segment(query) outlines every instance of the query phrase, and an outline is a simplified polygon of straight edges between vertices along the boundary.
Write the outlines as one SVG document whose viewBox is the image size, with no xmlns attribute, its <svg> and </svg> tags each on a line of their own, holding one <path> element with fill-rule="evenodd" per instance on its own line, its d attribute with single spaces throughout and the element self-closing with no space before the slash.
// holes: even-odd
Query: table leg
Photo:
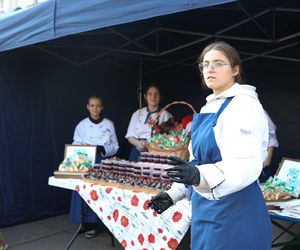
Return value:
<svg viewBox="0 0 300 250">
<path fill-rule="evenodd" d="M 68 244 L 65 249 L 66 250 L 68 250 L 71 246 L 78 235 L 83 228 L 83 224 L 81 222 L 78 228 L 74 234 L 71 239 L 68 243 Z"/>
<path fill-rule="evenodd" d="M 111 243 L 112 247 L 113 247 L 117 246 L 115 244 L 115 239 L 113 234 L 109 231 L 109 233 L 111 237 Z"/>
<path fill-rule="evenodd" d="M 80 223 L 76 231 L 68 243 L 65 249 L 65 250 L 69 250 L 71 246 L 75 240 L 76 238 L 80 233 L 84 231 L 84 225 L 83 221 L 84 217 L 84 201 L 82 197 L 81 196 L 80 203 Z M 115 242 L 115 238 L 113 234 L 108 230 L 109 233 L 111 238 L 111 243 L 112 247 L 114 247 L 116 246 Z"/>
<path fill-rule="evenodd" d="M 80 200 L 81 203 L 80 204 L 81 207 L 80 212 L 81 210 L 80 215 L 80 223 L 76 231 L 69 242 L 68 243 L 65 249 L 66 250 L 68 250 L 71 246 L 80 232 L 84 229 L 83 225 L 84 211 L 84 202 L 82 198 Z"/>
</svg>

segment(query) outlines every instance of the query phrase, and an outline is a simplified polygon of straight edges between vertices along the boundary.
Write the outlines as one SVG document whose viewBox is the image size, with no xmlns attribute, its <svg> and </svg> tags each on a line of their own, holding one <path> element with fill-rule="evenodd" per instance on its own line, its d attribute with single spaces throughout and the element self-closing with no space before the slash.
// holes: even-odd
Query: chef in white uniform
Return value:
<svg viewBox="0 0 300 250">
<path fill-rule="evenodd" d="M 269 177 L 274 175 L 277 169 L 278 168 L 273 168 L 272 164 L 271 166 L 274 150 L 275 147 L 276 149 L 279 145 L 279 144 L 276 133 L 276 126 L 266 111 L 265 110 L 265 115 L 267 119 L 268 123 L 269 138 L 268 142 L 268 146 L 267 150 L 268 154 L 263 164 L 263 169 L 261 174 L 259 178 L 259 180 L 261 183 L 266 181 L 270 178 Z"/>
<path fill-rule="evenodd" d="M 108 119 L 101 116 L 101 113 L 103 109 L 102 101 L 96 97 L 91 97 L 87 108 L 90 114 L 90 116 L 82 120 L 76 127 L 74 134 L 74 140 L 73 144 L 82 145 L 97 145 L 97 153 L 99 153 L 102 158 L 113 156 L 117 151 L 119 147 L 117 139 L 113 122 Z"/>
<path fill-rule="evenodd" d="M 156 118 L 160 109 L 161 94 L 157 86 L 153 84 L 147 86 L 144 94 L 144 98 L 147 103 L 147 107 L 144 107 L 134 112 L 131 118 L 128 128 L 127 133 L 125 137 L 133 147 L 132 146 L 131 152 L 129 158 L 130 161 L 136 161 L 141 153 L 139 152 L 147 151 L 147 141 L 151 136 L 152 125 L 156 120 Z M 168 111 L 164 110 L 160 115 L 158 122 L 160 124 L 167 121 L 172 115 Z"/>
<path fill-rule="evenodd" d="M 117 139 L 113 122 L 106 118 L 101 115 L 103 110 L 103 103 L 101 98 L 97 96 L 91 96 L 88 100 L 87 109 L 89 113 L 89 117 L 86 118 L 79 122 L 79 123 L 76 127 L 74 134 L 74 138 L 73 144 L 80 145 L 97 145 L 97 157 L 96 162 L 100 162 L 104 158 L 112 156 L 116 154 L 119 147 Z M 84 205 L 83 221 L 86 228 L 93 228 L 85 233 L 86 237 L 91 238 L 96 235 L 97 223 L 100 221 L 98 217 L 89 207 L 85 202 Z M 77 192 L 73 191 L 70 213 L 70 220 L 74 222 L 80 222 L 81 208 L 81 203 L 84 202 Z"/>
</svg>

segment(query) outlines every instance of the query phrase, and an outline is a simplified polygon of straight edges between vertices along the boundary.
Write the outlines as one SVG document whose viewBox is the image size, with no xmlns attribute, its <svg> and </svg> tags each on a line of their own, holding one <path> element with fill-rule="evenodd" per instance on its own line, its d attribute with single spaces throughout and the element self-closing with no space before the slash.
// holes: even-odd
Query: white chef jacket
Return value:
<svg viewBox="0 0 300 250">
<path fill-rule="evenodd" d="M 268 136 L 268 126 L 266 116 L 255 91 L 255 87 L 248 85 L 240 85 L 236 82 L 231 88 L 216 96 L 213 94 L 207 97 L 207 104 L 201 109 L 200 113 L 216 113 L 219 109 L 227 97 L 235 96 L 218 118 L 214 131 L 215 139 L 221 154 L 222 160 L 213 164 L 205 164 L 196 166 L 199 170 L 202 180 L 198 186 L 193 186 L 194 190 L 204 197 L 213 200 L 238 191 L 246 187 L 257 180 L 263 168 L 263 162 L 267 156 Z M 183 184 L 174 183 L 168 193 L 172 198 L 174 202 L 178 201 L 188 194 L 188 191 Z M 194 159 L 193 153 L 190 145 L 190 160 Z M 204 177 L 206 186 L 201 185 Z"/>
<path fill-rule="evenodd" d="M 152 113 L 147 121 L 146 120 L 147 117 L 149 112 L 147 111 L 147 107 L 144 107 L 134 112 L 131 118 L 125 138 L 134 137 L 137 139 L 149 139 L 151 136 L 151 131 L 152 127 L 151 127 L 157 116 L 158 112 Z M 168 120 L 172 116 L 168 111 L 164 110 L 161 114 L 159 118 L 159 124 Z"/>
<path fill-rule="evenodd" d="M 117 139 L 113 122 L 108 119 L 104 118 L 102 121 L 97 124 L 93 123 L 89 118 L 86 118 L 79 122 L 79 123 L 76 127 L 74 134 L 73 140 L 73 144 L 77 144 L 81 145 L 85 144 L 92 145 L 101 145 L 105 148 L 106 154 L 102 157 L 108 157 L 116 154 L 119 147 Z"/>
<path fill-rule="evenodd" d="M 265 114 L 267 118 L 269 130 L 269 136 L 268 147 L 278 147 L 279 145 L 279 144 L 276 134 L 276 126 L 271 119 L 267 112 L 265 110 Z"/>
</svg>

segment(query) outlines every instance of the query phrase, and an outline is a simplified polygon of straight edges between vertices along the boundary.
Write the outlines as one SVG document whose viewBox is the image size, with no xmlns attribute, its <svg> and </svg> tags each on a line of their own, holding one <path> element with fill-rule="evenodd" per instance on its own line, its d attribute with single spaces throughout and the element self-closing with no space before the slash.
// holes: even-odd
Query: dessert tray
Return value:
<svg viewBox="0 0 300 250">
<path fill-rule="evenodd" d="M 163 170 L 170 167 L 170 165 L 161 163 L 149 162 L 132 162 L 124 160 L 111 160 L 102 160 L 101 164 L 94 166 L 94 168 L 87 173 L 83 175 L 83 181 L 109 186 L 113 186 L 137 191 L 141 191 L 151 193 L 156 193 L 163 190 L 168 190 L 171 186 L 172 183 L 170 179 L 166 174 L 167 173 Z M 148 160 L 152 157 L 147 157 Z"/>
</svg>

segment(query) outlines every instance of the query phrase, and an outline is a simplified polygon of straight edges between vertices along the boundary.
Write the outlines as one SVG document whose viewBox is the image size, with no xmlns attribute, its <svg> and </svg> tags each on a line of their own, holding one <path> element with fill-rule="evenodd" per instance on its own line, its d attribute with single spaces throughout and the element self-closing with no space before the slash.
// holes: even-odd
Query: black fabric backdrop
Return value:
<svg viewBox="0 0 300 250">
<path fill-rule="evenodd" d="M 0 63 L 0 70 L 0 175 L 0 227 L 11 225 L 53 216 L 67 212 L 69 208 L 70 192 L 65 190 L 48 186 L 48 177 L 52 175 L 63 158 L 64 144 L 72 142 L 73 132 L 76 125 L 80 120 L 86 117 L 86 104 L 88 96 L 96 93 L 104 98 L 104 112 L 106 117 L 114 121 L 120 145 L 118 156 L 126 158 L 130 147 L 124 138 L 130 117 L 133 111 L 138 108 L 137 95 L 139 76 L 112 64 L 97 64 L 79 68 L 57 65 L 30 65 L 14 59 L 15 63 Z M 299 158 L 300 139 L 299 134 L 300 121 L 298 96 L 299 90 L 296 64 L 294 67 L 283 68 L 281 63 L 278 67 L 270 68 L 268 64 L 249 63 L 244 64 L 248 83 L 257 86 L 261 101 L 277 126 L 280 146 L 275 152 L 273 165 L 277 166 L 282 157 Z M 143 77 L 143 83 L 154 82 L 160 86 L 164 95 L 163 105 L 174 100 L 184 100 L 192 103 L 198 111 L 205 102 L 205 96 L 210 92 L 202 88 L 199 75 L 196 69 L 176 66 Z M 169 110 L 179 116 L 190 112 L 187 107 L 174 107 Z"/>
<path fill-rule="evenodd" d="M 126 71 L 126 78 L 123 72 L 113 72 L 108 68 L 103 67 L 103 70 L 95 69 L 65 69 L 30 67 L 22 65 L 2 65 L 0 67 L 0 130 L 1 134 L 0 155 L 0 227 L 52 216 L 67 212 L 69 207 L 69 192 L 61 189 L 48 186 L 48 177 L 53 175 L 53 171 L 57 169 L 63 158 L 64 144 L 72 142 L 73 133 L 76 125 L 79 121 L 87 116 L 86 108 L 87 98 L 93 94 L 100 94 L 104 100 L 104 115 L 115 122 L 118 137 L 122 148 L 126 142 L 123 138 L 132 110 L 137 107 L 135 92 L 135 85 Z M 122 114 L 122 119 L 116 118 Z M 127 154 L 125 149 L 123 154 Z"/>
</svg>

